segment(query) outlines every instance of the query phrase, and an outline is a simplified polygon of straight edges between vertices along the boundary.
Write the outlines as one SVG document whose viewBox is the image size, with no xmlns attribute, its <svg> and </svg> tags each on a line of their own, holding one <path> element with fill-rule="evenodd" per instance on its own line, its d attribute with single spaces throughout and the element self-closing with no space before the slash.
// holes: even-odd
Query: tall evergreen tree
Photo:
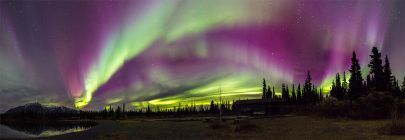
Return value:
<svg viewBox="0 0 405 140">
<path fill-rule="evenodd" d="M 149 103 L 147 107 L 146 113 L 149 114 L 152 112 L 150 108 Z M 180 108 L 180 107 L 179 106 L 179 108 Z"/>
<path fill-rule="evenodd" d="M 112 105 L 109 105 L 109 115 L 112 116 L 114 115 L 114 111 Z"/>
<path fill-rule="evenodd" d="M 371 78 L 369 73 L 366 78 L 366 82 L 365 86 L 367 87 L 365 87 L 368 91 L 371 87 L 372 83 Z"/>
<path fill-rule="evenodd" d="M 384 71 L 383 70 L 384 74 L 384 79 L 382 84 L 384 84 L 384 89 L 387 90 L 393 90 L 394 83 L 392 74 L 390 66 L 390 63 L 388 59 L 388 58 L 387 54 L 385 58 Z"/>
<path fill-rule="evenodd" d="M 277 98 L 274 86 L 273 87 L 272 89 L 273 93 L 272 91 L 273 95 L 273 99 L 276 99 Z"/>
<path fill-rule="evenodd" d="M 216 111 L 215 104 L 214 106 L 214 101 L 212 100 L 210 104 L 210 112 L 213 113 Z"/>
<path fill-rule="evenodd" d="M 403 81 L 401 87 L 402 92 L 402 96 L 405 96 L 405 78 L 404 76 Z"/>
<path fill-rule="evenodd" d="M 116 119 L 120 119 L 122 114 L 121 113 L 121 109 L 119 105 L 116 109 L 115 114 Z"/>
<path fill-rule="evenodd" d="M 348 85 L 346 77 L 346 71 L 344 71 L 343 76 L 342 88 L 343 90 L 343 97 L 346 97 L 348 86 Z"/>
<path fill-rule="evenodd" d="M 353 100 L 357 100 L 358 98 L 364 94 L 363 87 L 363 80 L 362 75 L 360 69 L 361 71 L 360 65 L 355 52 L 353 52 L 351 69 L 350 70 L 351 76 L 349 80 L 349 88 L 348 93 L 349 99 Z"/>
<path fill-rule="evenodd" d="M 337 74 L 336 75 L 336 89 L 337 93 L 336 91 L 337 99 L 342 100 L 343 98 L 343 90 L 341 82 L 339 73 Z"/>
<path fill-rule="evenodd" d="M 262 93 L 262 97 L 263 99 L 267 98 L 266 95 L 266 93 L 267 89 L 266 91 L 267 84 L 266 86 L 266 81 L 263 77 L 263 84 L 262 82 L 263 86 Z"/>
<path fill-rule="evenodd" d="M 267 88 L 267 96 L 266 94 L 267 98 L 272 99 L 273 98 L 273 94 L 271 90 L 271 88 L 269 85 Z"/>
<path fill-rule="evenodd" d="M 397 81 L 395 77 L 393 77 L 392 80 L 392 86 L 391 84 L 390 91 L 395 95 L 393 96 L 400 97 L 401 97 L 401 88 L 400 88 L 398 80 Z"/>
<path fill-rule="evenodd" d="M 308 70 L 306 81 L 305 79 L 305 83 L 303 89 L 303 101 L 306 103 L 310 102 L 313 97 L 312 98 L 313 90 L 312 79 L 309 71 Z"/>
<path fill-rule="evenodd" d="M 332 83 L 330 94 L 331 97 L 337 98 L 337 93 L 336 84 L 334 80 Z"/>
<path fill-rule="evenodd" d="M 288 101 L 287 100 L 288 97 L 286 96 L 288 96 L 287 93 L 286 87 L 284 83 L 282 83 L 282 98 L 284 101 Z"/>
<path fill-rule="evenodd" d="M 301 85 L 299 84 L 297 88 L 297 101 L 300 102 L 302 101 L 302 96 Z"/>
<path fill-rule="evenodd" d="M 292 88 L 292 93 L 291 100 L 292 102 L 296 102 L 297 98 L 295 90 L 295 86 L 293 83 Z"/>
<path fill-rule="evenodd" d="M 402 82 L 401 89 L 401 96 L 399 97 L 405 98 L 405 76 Z"/>
<path fill-rule="evenodd" d="M 319 91 L 319 102 L 322 102 L 323 100 L 323 95 L 322 88 L 320 88 Z"/>
<path fill-rule="evenodd" d="M 286 86 L 286 98 L 287 102 L 288 102 L 292 101 L 290 100 L 290 96 L 289 87 L 287 83 Z"/>
<path fill-rule="evenodd" d="M 378 49 L 377 47 L 373 47 L 372 52 L 371 56 L 370 54 L 371 60 L 369 65 L 368 65 L 370 68 L 370 73 L 372 76 L 371 83 L 368 83 L 368 86 L 372 88 L 374 88 L 379 91 L 385 90 L 384 77 L 384 75 L 382 63 L 381 54 Z"/>
</svg>

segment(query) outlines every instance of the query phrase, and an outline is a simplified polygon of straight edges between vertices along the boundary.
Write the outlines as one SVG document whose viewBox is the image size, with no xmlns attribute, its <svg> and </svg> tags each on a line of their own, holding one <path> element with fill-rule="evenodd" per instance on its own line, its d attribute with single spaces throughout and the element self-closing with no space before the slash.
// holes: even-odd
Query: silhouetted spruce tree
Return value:
<svg viewBox="0 0 405 140">
<path fill-rule="evenodd" d="M 302 94 L 301 89 L 301 85 L 299 84 L 297 88 L 297 101 L 299 104 L 302 100 Z"/>
<path fill-rule="evenodd" d="M 356 54 L 357 53 L 353 52 L 351 69 L 350 70 L 351 76 L 349 80 L 349 86 L 348 95 L 350 100 L 357 100 L 360 96 L 364 95 L 363 86 L 363 82 L 362 75 L 360 70 L 361 70 L 358 59 L 357 60 Z"/>
<path fill-rule="evenodd" d="M 276 95 L 275 89 L 273 85 L 272 89 L 273 97 L 271 98 L 276 99 L 277 98 Z"/>
<path fill-rule="evenodd" d="M 403 96 L 401 94 L 401 88 L 400 88 L 398 80 L 397 81 L 395 77 L 393 77 L 392 83 L 393 83 L 391 87 L 391 92 L 393 92 L 394 96 L 399 97 Z"/>
<path fill-rule="evenodd" d="M 115 112 L 115 115 L 116 119 L 120 119 L 121 117 L 121 110 L 120 106 L 118 106 Z"/>
<path fill-rule="evenodd" d="M 384 84 L 384 89 L 387 90 L 392 91 L 393 89 L 394 83 L 392 82 L 394 82 L 391 70 L 390 65 L 390 63 L 388 59 L 388 56 L 386 56 L 385 59 L 385 63 L 383 67 L 384 67 L 384 80 L 382 81 L 383 83 L 381 84 Z"/>
<path fill-rule="evenodd" d="M 312 103 L 316 103 L 317 102 L 319 98 L 318 99 L 318 95 L 317 91 L 319 90 L 316 89 L 314 84 L 312 84 L 312 91 L 310 95 L 311 95 L 311 98 L 310 102 Z"/>
<path fill-rule="evenodd" d="M 323 94 L 322 89 L 323 88 L 319 89 L 319 102 L 322 102 L 323 100 Z"/>
<path fill-rule="evenodd" d="M 347 94 L 348 85 L 346 77 L 346 71 L 344 71 L 343 76 L 342 88 L 343 92 L 343 98 L 346 98 Z"/>
<path fill-rule="evenodd" d="M 106 118 L 108 115 L 107 107 L 105 105 L 103 113 L 103 117 Z"/>
<path fill-rule="evenodd" d="M 109 114 L 112 118 L 114 114 L 114 112 L 112 106 L 110 104 L 109 108 L 110 106 L 109 110 Z"/>
<path fill-rule="evenodd" d="M 370 90 L 371 87 L 370 87 L 372 84 L 371 78 L 369 73 L 366 78 L 366 82 L 365 86 L 367 87 L 365 87 L 367 91 Z"/>
<path fill-rule="evenodd" d="M 337 98 L 337 92 L 336 85 L 335 81 L 332 81 L 332 84 L 330 94 L 331 97 Z"/>
<path fill-rule="evenodd" d="M 291 101 L 295 103 L 297 99 L 295 88 L 295 86 L 293 83 L 292 88 L 292 92 Z"/>
<path fill-rule="evenodd" d="M 263 77 L 263 84 L 262 82 L 263 86 L 262 93 L 262 97 L 263 99 L 267 98 L 266 95 L 266 93 L 267 89 L 266 91 L 267 84 L 266 86 L 266 81 Z"/>
<path fill-rule="evenodd" d="M 343 98 L 343 88 L 342 87 L 339 72 L 336 76 L 336 86 L 337 92 L 336 96 L 337 94 L 337 99 L 342 100 Z"/>
<path fill-rule="evenodd" d="M 289 87 L 287 83 L 286 86 L 286 100 L 287 102 L 291 102 L 290 96 Z"/>
<path fill-rule="evenodd" d="M 287 101 L 287 97 L 285 84 L 283 82 L 282 85 L 282 99 L 285 101 Z"/>
<path fill-rule="evenodd" d="M 231 110 L 232 112 L 236 111 L 236 107 L 235 109 L 236 105 L 235 107 L 235 102 L 236 101 L 232 100 Z"/>
<path fill-rule="evenodd" d="M 312 101 L 314 102 L 318 102 L 319 100 L 320 93 L 319 95 L 318 90 L 318 89 L 313 86 L 313 93 L 312 97 L 313 95 L 312 99 L 313 97 Z"/>
<path fill-rule="evenodd" d="M 313 91 L 312 87 L 313 88 L 311 81 L 312 79 L 309 71 L 308 70 L 306 81 L 305 79 L 305 83 L 303 89 L 303 99 L 304 103 L 308 103 L 311 102 L 312 98 Z"/>
<path fill-rule="evenodd" d="M 216 111 L 213 99 L 210 104 L 210 111 L 211 113 L 215 113 Z"/>
<path fill-rule="evenodd" d="M 125 113 L 125 103 L 123 103 L 122 106 L 123 106 L 122 113 Z"/>
<path fill-rule="evenodd" d="M 372 83 L 368 83 L 368 84 L 369 87 L 379 91 L 385 90 L 384 77 L 384 75 L 382 63 L 381 54 L 378 49 L 377 47 L 373 47 L 372 52 L 371 56 L 370 54 L 371 60 L 369 65 L 368 65 L 370 68 L 370 74 L 372 75 L 371 82 Z"/>
<path fill-rule="evenodd" d="M 152 112 L 149 105 L 148 104 L 146 112 L 147 114 L 151 114 Z M 179 108 L 180 108 L 180 107 L 179 106 Z"/>
<path fill-rule="evenodd" d="M 266 94 L 267 97 L 265 98 L 271 99 L 273 96 L 273 94 L 269 85 L 267 88 L 267 96 Z"/>
<path fill-rule="evenodd" d="M 405 96 L 405 78 L 404 76 L 403 81 L 401 87 L 401 89 L 402 93 L 401 91 L 402 95 L 403 99 Z"/>
</svg>

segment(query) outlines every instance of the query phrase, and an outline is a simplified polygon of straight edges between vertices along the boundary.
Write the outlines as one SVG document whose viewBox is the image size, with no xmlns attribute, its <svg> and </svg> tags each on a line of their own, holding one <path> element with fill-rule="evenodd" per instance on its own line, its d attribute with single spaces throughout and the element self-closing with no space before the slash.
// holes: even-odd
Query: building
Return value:
<svg viewBox="0 0 405 140">
<path fill-rule="evenodd" d="M 271 99 L 251 99 L 249 100 L 241 100 L 235 101 L 234 106 L 236 111 L 241 114 L 258 115 L 263 115 L 278 114 L 283 112 L 283 106 L 285 105 L 285 101 L 284 100 L 276 99 L 277 100 Z"/>
</svg>

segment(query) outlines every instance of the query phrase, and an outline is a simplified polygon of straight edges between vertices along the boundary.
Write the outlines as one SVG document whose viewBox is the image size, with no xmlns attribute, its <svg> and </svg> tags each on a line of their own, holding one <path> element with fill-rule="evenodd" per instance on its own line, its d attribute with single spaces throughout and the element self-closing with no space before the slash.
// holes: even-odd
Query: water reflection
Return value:
<svg viewBox="0 0 405 140">
<path fill-rule="evenodd" d="M 1 122 L 1 124 L 10 128 L 17 131 L 21 132 L 23 133 L 16 135 L 15 133 L 12 135 L 8 135 L 12 133 L 10 132 L 3 132 L 8 130 L 3 128 L 1 133 L 0 138 L 13 137 L 44 137 L 58 135 L 68 133 L 81 131 L 86 130 L 98 124 L 96 122 L 88 121 L 57 121 L 35 122 L 37 121 L 29 122 L 18 122 L 12 121 L 14 122 Z"/>
</svg>

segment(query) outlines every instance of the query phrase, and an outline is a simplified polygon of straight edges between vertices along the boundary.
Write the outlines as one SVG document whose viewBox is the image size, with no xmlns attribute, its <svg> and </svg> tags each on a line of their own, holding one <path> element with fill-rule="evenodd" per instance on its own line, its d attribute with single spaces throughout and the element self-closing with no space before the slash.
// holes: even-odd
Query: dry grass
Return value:
<svg viewBox="0 0 405 140">
<path fill-rule="evenodd" d="M 255 123 L 253 123 L 249 120 L 236 120 L 234 121 L 238 123 L 233 123 L 237 125 L 235 126 L 234 131 L 240 133 L 245 133 L 257 131 L 259 128 L 257 124 Z"/>
<path fill-rule="evenodd" d="M 381 128 L 391 123 L 391 119 L 381 120 L 357 120 L 335 119 L 320 118 L 307 116 L 292 116 L 288 117 L 266 118 L 253 119 L 231 120 L 223 122 L 215 119 L 207 121 L 202 120 L 198 121 L 184 121 L 180 122 L 172 121 L 126 121 L 102 123 L 97 127 L 80 133 L 65 135 L 56 138 L 65 138 L 78 139 L 82 138 L 89 139 L 99 138 L 104 139 L 247 139 L 298 140 L 303 140 L 307 139 L 314 140 L 366 140 L 382 139 L 403 140 L 405 137 L 398 135 L 389 135 L 381 132 Z"/>
<path fill-rule="evenodd" d="M 391 123 L 385 127 L 385 133 L 391 135 L 405 135 L 405 120 L 403 115 L 402 112 L 397 109 L 396 109 L 391 113 L 392 115 Z"/>
<path fill-rule="evenodd" d="M 388 128 L 389 134 L 394 135 L 405 135 L 405 120 L 403 119 L 393 119 L 391 123 L 387 128 Z"/>
</svg>

